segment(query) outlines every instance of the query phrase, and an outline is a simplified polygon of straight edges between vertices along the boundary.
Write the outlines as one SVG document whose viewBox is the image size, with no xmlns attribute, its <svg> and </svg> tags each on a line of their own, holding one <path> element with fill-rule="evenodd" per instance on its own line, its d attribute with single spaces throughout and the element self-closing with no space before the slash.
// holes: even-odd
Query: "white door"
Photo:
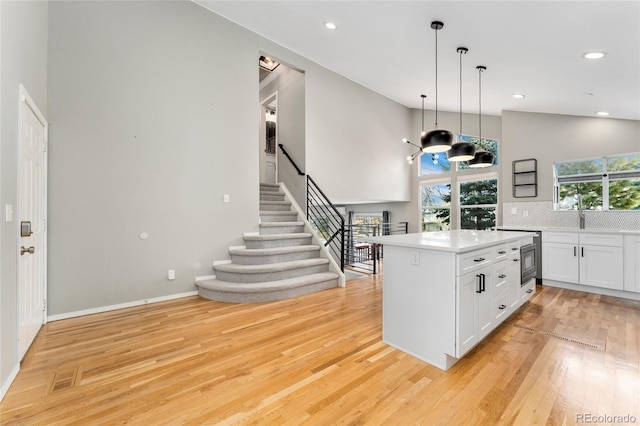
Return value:
<svg viewBox="0 0 640 426">
<path fill-rule="evenodd" d="M 18 251 L 19 343 L 19 355 L 22 359 L 45 321 L 46 291 L 46 212 L 47 158 L 46 145 L 47 123 L 35 104 L 21 85 L 20 114 L 19 119 L 20 135 L 19 158 L 18 203 Z"/>
</svg>

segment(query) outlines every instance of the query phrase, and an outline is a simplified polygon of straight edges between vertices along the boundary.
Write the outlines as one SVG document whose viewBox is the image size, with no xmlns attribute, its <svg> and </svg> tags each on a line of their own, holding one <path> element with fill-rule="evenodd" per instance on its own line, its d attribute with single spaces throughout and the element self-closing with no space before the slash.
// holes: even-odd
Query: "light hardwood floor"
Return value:
<svg viewBox="0 0 640 426">
<path fill-rule="evenodd" d="M 640 302 L 538 286 L 538 294 L 447 373 L 383 344 L 381 340 L 381 314 L 382 280 L 380 276 L 349 280 L 347 288 L 337 288 L 285 301 L 257 304 L 225 304 L 194 297 L 50 323 L 44 327 L 24 360 L 19 374 L 0 405 L 1 425 L 116 424 L 170 425 L 231 424 L 321 425 L 348 424 L 430 425 L 439 424 L 574 424 L 580 415 L 634 416 L 640 424 Z"/>
</svg>

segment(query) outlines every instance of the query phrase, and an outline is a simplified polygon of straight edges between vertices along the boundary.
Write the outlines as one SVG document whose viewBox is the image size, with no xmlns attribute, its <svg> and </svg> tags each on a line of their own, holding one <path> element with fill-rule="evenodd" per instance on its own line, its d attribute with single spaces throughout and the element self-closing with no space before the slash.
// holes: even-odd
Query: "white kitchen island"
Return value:
<svg viewBox="0 0 640 426">
<path fill-rule="evenodd" d="M 383 341 L 392 346 L 444 370 L 451 368 L 459 359 L 532 296 L 535 291 L 535 278 L 521 287 L 520 282 L 520 246 L 532 243 L 531 233 L 491 231 L 456 230 L 435 232 L 369 237 L 365 241 L 384 245 L 383 330 Z"/>
</svg>

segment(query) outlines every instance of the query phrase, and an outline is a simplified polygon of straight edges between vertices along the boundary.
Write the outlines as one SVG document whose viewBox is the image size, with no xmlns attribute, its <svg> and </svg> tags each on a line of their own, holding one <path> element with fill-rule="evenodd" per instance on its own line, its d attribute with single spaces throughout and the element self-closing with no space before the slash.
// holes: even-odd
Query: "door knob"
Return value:
<svg viewBox="0 0 640 426">
<path fill-rule="evenodd" d="M 28 253 L 32 254 L 35 252 L 35 248 L 32 246 L 28 248 L 26 248 L 23 246 L 22 245 L 20 252 L 21 255 L 23 255 L 28 252 Z"/>
</svg>

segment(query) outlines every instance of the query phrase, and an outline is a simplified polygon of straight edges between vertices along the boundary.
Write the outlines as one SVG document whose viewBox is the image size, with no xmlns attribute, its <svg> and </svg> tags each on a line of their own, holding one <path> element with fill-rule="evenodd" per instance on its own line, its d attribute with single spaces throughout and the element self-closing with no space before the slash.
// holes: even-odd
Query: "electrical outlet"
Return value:
<svg viewBox="0 0 640 426">
<path fill-rule="evenodd" d="M 420 253 L 416 251 L 415 251 L 411 253 L 411 261 L 412 265 L 420 265 Z"/>
<path fill-rule="evenodd" d="M 518 211 L 517 207 L 512 207 L 511 209 L 511 213 L 512 215 L 516 215 L 517 213 L 517 209 Z"/>
<path fill-rule="evenodd" d="M 523 210 L 522 213 L 523 217 L 528 217 L 529 215 L 529 211 L 527 210 Z"/>
<path fill-rule="evenodd" d="M 174 280 L 176 277 L 175 270 L 173 269 L 169 269 L 168 272 L 167 276 L 169 280 Z"/>
<path fill-rule="evenodd" d="M 223 202 L 225 203 L 229 203 L 230 201 L 230 199 L 229 194 L 224 194 L 223 197 Z"/>
</svg>

